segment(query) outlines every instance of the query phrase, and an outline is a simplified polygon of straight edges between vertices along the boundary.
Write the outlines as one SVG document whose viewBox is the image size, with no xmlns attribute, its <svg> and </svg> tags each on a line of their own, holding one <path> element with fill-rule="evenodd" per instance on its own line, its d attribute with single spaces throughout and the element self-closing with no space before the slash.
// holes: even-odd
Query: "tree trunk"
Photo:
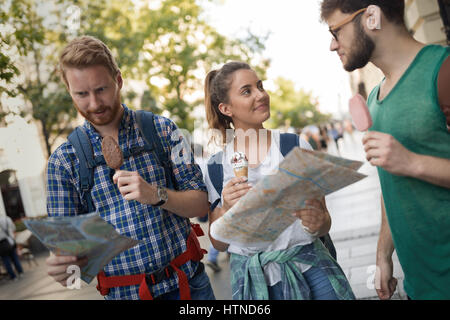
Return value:
<svg viewBox="0 0 450 320">
<path fill-rule="evenodd" d="M 39 119 L 39 120 L 41 123 L 42 129 L 42 133 L 44 137 L 45 144 L 47 153 L 47 159 L 50 157 L 51 153 L 51 146 L 49 141 L 50 137 L 49 136 L 49 132 L 48 132 L 46 127 L 45 122 L 43 119 Z"/>
</svg>

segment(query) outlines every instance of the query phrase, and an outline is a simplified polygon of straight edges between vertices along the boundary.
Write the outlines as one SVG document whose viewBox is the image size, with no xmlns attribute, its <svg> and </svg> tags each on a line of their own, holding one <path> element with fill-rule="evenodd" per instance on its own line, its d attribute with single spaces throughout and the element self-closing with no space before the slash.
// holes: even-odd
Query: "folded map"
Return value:
<svg viewBox="0 0 450 320">
<path fill-rule="evenodd" d="M 107 264 L 118 254 L 138 244 L 139 241 L 123 236 L 116 232 L 113 226 L 102 219 L 96 211 L 92 213 L 70 217 L 51 217 L 42 219 L 28 220 L 23 220 L 26 226 L 52 253 L 59 255 L 71 255 L 79 257 L 87 257 L 88 264 L 81 268 L 81 279 L 89 284 L 103 268 Z"/>
<path fill-rule="evenodd" d="M 305 200 L 317 199 L 350 185 L 366 177 L 366 175 L 357 172 L 364 162 L 337 157 L 321 152 L 307 150 L 296 147 L 290 152 L 280 164 L 276 173 L 272 175 L 266 175 L 244 196 L 228 211 L 211 225 L 211 236 L 220 241 L 241 246 L 261 246 L 272 242 L 289 226 L 298 218 L 292 216 L 292 212 L 305 208 Z"/>
</svg>

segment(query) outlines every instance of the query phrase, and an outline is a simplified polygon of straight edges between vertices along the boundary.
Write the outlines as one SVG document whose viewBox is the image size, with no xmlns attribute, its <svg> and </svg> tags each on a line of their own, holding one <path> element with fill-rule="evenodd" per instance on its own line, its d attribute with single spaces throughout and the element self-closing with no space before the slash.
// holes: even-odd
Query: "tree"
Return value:
<svg viewBox="0 0 450 320">
<path fill-rule="evenodd" d="M 18 95 L 14 82 L 20 74 L 19 68 L 17 66 L 17 61 L 11 57 L 16 56 L 24 56 L 30 51 L 34 43 L 42 43 L 43 39 L 43 34 L 38 30 L 33 29 L 29 22 L 32 18 L 26 14 L 30 12 L 31 2 L 29 1 L 20 0 L 14 1 L 10 0 L 0 4 L 0 28 L 1 32 L 0 43 L 0 121 L 8 112 L 2 104 L 1 97 L 14 97 Z"/>
<path fill-rule="evenodd" d="M 15 35 L 1 40 L 0 47 L 10 45 L 17 49 L 11 54 L 17 57 L 15 62 L 7 55 L 0 55 L 0 80 L 5 78 L 9 85 L 0 87 L 7 95 L 20 95 L 28 105 L 20 113 L 29 120 L 33 119 L 39 122 L 49 156 L 58 137 L 66 135 L 73 129 L 74 120 L 77 114 L 67 91 L 59 77 L 58 56 L 65 44 L 77 35 L 88 34 L 96 37 L 105 42 L 112 51 L 118 63 L 124 78 L 142 80 L 147 86 L 139 104 L 130 107 L 149 109 L 157 113 L 168 111 L 170 116 L 182 128 L 193 130 L 192 110 L 202 100 L 194 97 L 195 92 L 202 91 L 204 75 L 216 65 L 231 60 L 249 61 L 263 76 L 269 62 L 258 56 L 265 47 L 261 39 L 250 34 L 247 40 L 230 40 L 219 34 L 200 18 L 201 9 L 195 0 L 162 0 L 159 9 L 148 8 L 148 1 L 143 1 L 140 8 L 137 0 L 77 0 L 10 0 L 0 18 L 13 27 Z M 125 102 L 136 101 L 137 94 L 130 90 L 121 93 Z M 14 112 L 6 109 L 5 113 Z M 18 80 L 13 83 L 14 76 Z"/>
<path fill-rule="evenodd" d="M 250 34 L 248 39 L 242 40 L 230 40 L 218 33 L 206 23 L 200 19 L 201 8 L 195 0 L 167 0 L 161 2 L 160 8 L 154 9 L 146 7 L 139 10 L 140 30 L 143 30 L 142 38 L 144 41 L 141 53 L 142 58 L 139 62 L 139 68 L 145 70 L 141 77 L 147 84 L 152 97 L 156 97 L 157 104 L 161 105 L 160 109 L 166 110 L 179 127 L 189 130 L 193 130 L 193 120 L 191 116 L 193 109 L 202 102 L 202 98 L 198 99 L 192 98 L 196 92 L 203 92 L 203 80 L 207 72 L 216 66 L 230 60 L 240 60 L 249 62 L 264 75 L 269 62 L 263 59 L 258 59 L 258 54 L 263 51 L 264 46 L 261 40 Z"/>
<path fill-rule="evenodd" d="M 131 108 L 150 110 L 159 114 L 166 111 L 179 127 L 192 130 L 193 126 L 192 112 L 194 107 L 202 103 L 202 98 L 193 98 L 199 92 L 203 92 L 203 79 L 207 72 L 217 65 L 230 60 L 239 60 L 251 62 L 260 74 L 265 74 L 269 61 L 258 57 L 264 49 L 264 38 L 253 35 L 249 32 L 247 38 L 231 40 L 221 35 L 200 18 L 202 10 L 196 0 L 165 0 L 160 2 L 158 7 L 150 7 L 146 1 L 132 3 L 128 0 L 99 0 L 94 3 L 87 1 L 78 1 L 77 5 L 85 14 L 81 15 L 80 34 L 90 34 L 104 41 L 112 50 L 125 79 L 142 80 L 147 86 L 140 100 L 140 104 L 130 105 Z M 135 94 L 124 94 L 123 97 L 131 97 Z"/>
<path fill-rule="evenodd" d="M 79 0 L 74 2 L 76 10 L 79 10 L 79 26 L 76 35 L 91 35 L 103 41 L 111 50 L 125 78 L 135 79 L 140 77 L 140 74 L 144 72 L 137 67 L 143 45 L 143 33 L 139 24 L 138 17 L 139 13 L 133 0 L 98 0 L 94 1 L 88 0 Z M 70 1 L 64 0 L 59 0 L 66 7 L 70 7 Z"/>
<path fill-rule="evenodd" d="M 129 21 L 133 17 L 125 15 L 122 19 L 121 10 L 117 7 L 118 1 L 98 1 L 93 4 L 88 1 L 75 1 L 55 0 L 51 1 L 35 0 L 16 0 L 11 2 L 11 6 L 6 6 L 0 17 L 10 17 L 5 21 L 16 31 L 7 38 L 2 38 L 2 44 L 6 43 L 15 48 L 5 59 L 0 55 L 0 61 L 6 61 L 6 66 L 1 65 L 1 77 L 9 80 L 10 85 L 12 76 L 22 75 L 17 80 L 14 87 L 7 92 L 2 85 L 0 89 L 10 96 L 21 96 L 30 107 L 21 109 L 21 115 L 28 119 L 33 119 L 39 122 L 49 156 L 54 143 L 59 136 L 68 134 L 73 128 L 73 122 L 77 114 L 70 97 L 59 76 L 58 63 L 58 54 L 67 42 L 81 32 L 95 35 L 114 48 L 125 48 L 124 43 L 132 44 Z M 120 55 L 125 61 L 125 71 L 136 54 L 128 54 L 120 51 Z M 131 2 L 126 0 L 119 1 L 125 8 L 131 6 Z M 116 35 L 121 32 L 129 37 L 124 37 L 118 42 Z M 10 110 L 5 110 L 3 115 L 17 112 Z M 11 64 L 13 54 L 16 58 L 15 64 Z M 129 52 L 134 51 L 134 47 L 128 47 Z M 111 38 L 106 37 L 105 32 L 111 35 Z M 73 31 L 74 24 L 79 26 Z M 77 2 L 77 6 L 72 5 Z"/>
<path fill-rule="evenodd" d="M 38 11 L 43 11 L 43 2 L 28 0 L 18 0 L 4 3 L 2 9 L 2 18 L 6 17 L 4 22 L 8 29 L 13 31 L 2 38 L 2 44 L 8 43 L 8 56 L 4 61 L 9 60 L 9 68 L 11 77 L 8 76 L 8 70 L 6 70 L 8 86 L 6 90 L 1 90 L 8 96 L 18 96 L 24 100 L 26 106 L 19 110 L 11 110 L 2 106 L 3 111 L 2 116 L 18 113 L 29 120 L 34 119 L 40 123 L 47 151 L 50 155 L 51 133 L 56 133 L 56 137 L 67 129 L 67 121 L 77 115 L 68 106 L 72 106 L 61 85 L 58 85 L 56 69 L 53 62 L 54 49 L 55 41 L 51 38 L 49 28 L 44 22 L 44 15 Z M 2 69 L 2 75 L 6 74 Z"/>
<path fill-rule="evenodd" d="M 307 93 L 303 89 L 297 90 L 293 81 L 280 77 L 275 80 L 276 89 L 272 91 L 268 91 L 271 97 L 271 105 L 272 115 L 267 123 L 268 127 L 275 128 L 283 127 L 287 124 L 295 128 L 302 128 L 310 124 L 318 124 L 326 122 L 331 118 L 331 115 L 321 113 L 317 109 L 318 103 L 311 93 Z"/>
</svg>

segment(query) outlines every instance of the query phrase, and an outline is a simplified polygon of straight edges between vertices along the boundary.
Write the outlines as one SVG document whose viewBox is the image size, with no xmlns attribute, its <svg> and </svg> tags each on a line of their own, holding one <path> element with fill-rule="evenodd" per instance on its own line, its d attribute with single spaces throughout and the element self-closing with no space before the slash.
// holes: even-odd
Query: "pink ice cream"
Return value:
<svg viewBox="0 0 450 320">
<path fill-rule="evenodd" d="M 350 99 L 349 104 L 349 111 L 351 115 L 354 124 L 358 131 L 367 131 L 372 125 L 372 121 L 371 116 L 364 98 L 361 95 L 357 94 L 352 98 Z"/>
</svg>

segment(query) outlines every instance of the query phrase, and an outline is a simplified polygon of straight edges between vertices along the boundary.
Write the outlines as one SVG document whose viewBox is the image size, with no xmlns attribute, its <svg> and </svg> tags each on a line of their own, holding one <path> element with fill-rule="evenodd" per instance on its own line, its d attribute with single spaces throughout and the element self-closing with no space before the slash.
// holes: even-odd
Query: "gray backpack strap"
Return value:
<svg viewBox="0 0 450 320">
<path fill-rule="evenodd" d="M 136 112 L 136 116 L 138 127 L 146 143 L 151 146 L 151 149 L 155 152 L 157 160 L 162 167 L 163 167 L 167 183 L 167 187 L 171 189 L 177 189 L 177 183 L 175 177 L 173 173 L 172 167 L 169 155 L 164 149 L 161 141 L 161 137 L 158 135 L 156 127 L 154 120 L 154 114 L 148 111 L 138 110 Z"/>
<path fill-rule="evenodd" d="M 209 160 L 207 164 L 208 174 L 213 185 L 215 189 L 219 196 L 219 197 L 210 207 L 211 213 L 215 209 L 220 202 L 223 185 L 223 167 L 222 163 L 223 151 L 220 151 L 212 156 Z"/>
<path fill-rule="evenodd" d="M 83 207 L 81 214 L 83 214 L 95 211 L 95 206 L 90 192 L 94 184 L 94 169 L 96 164 L 91 143 L 87 134 L 82 127 L 77 127 L 68 137 L 69 142 L 71 143 L 75 150 L 76 155 L 79 161 L 79 175 L 81 195 L 80 196 Z"/>
</svg>

